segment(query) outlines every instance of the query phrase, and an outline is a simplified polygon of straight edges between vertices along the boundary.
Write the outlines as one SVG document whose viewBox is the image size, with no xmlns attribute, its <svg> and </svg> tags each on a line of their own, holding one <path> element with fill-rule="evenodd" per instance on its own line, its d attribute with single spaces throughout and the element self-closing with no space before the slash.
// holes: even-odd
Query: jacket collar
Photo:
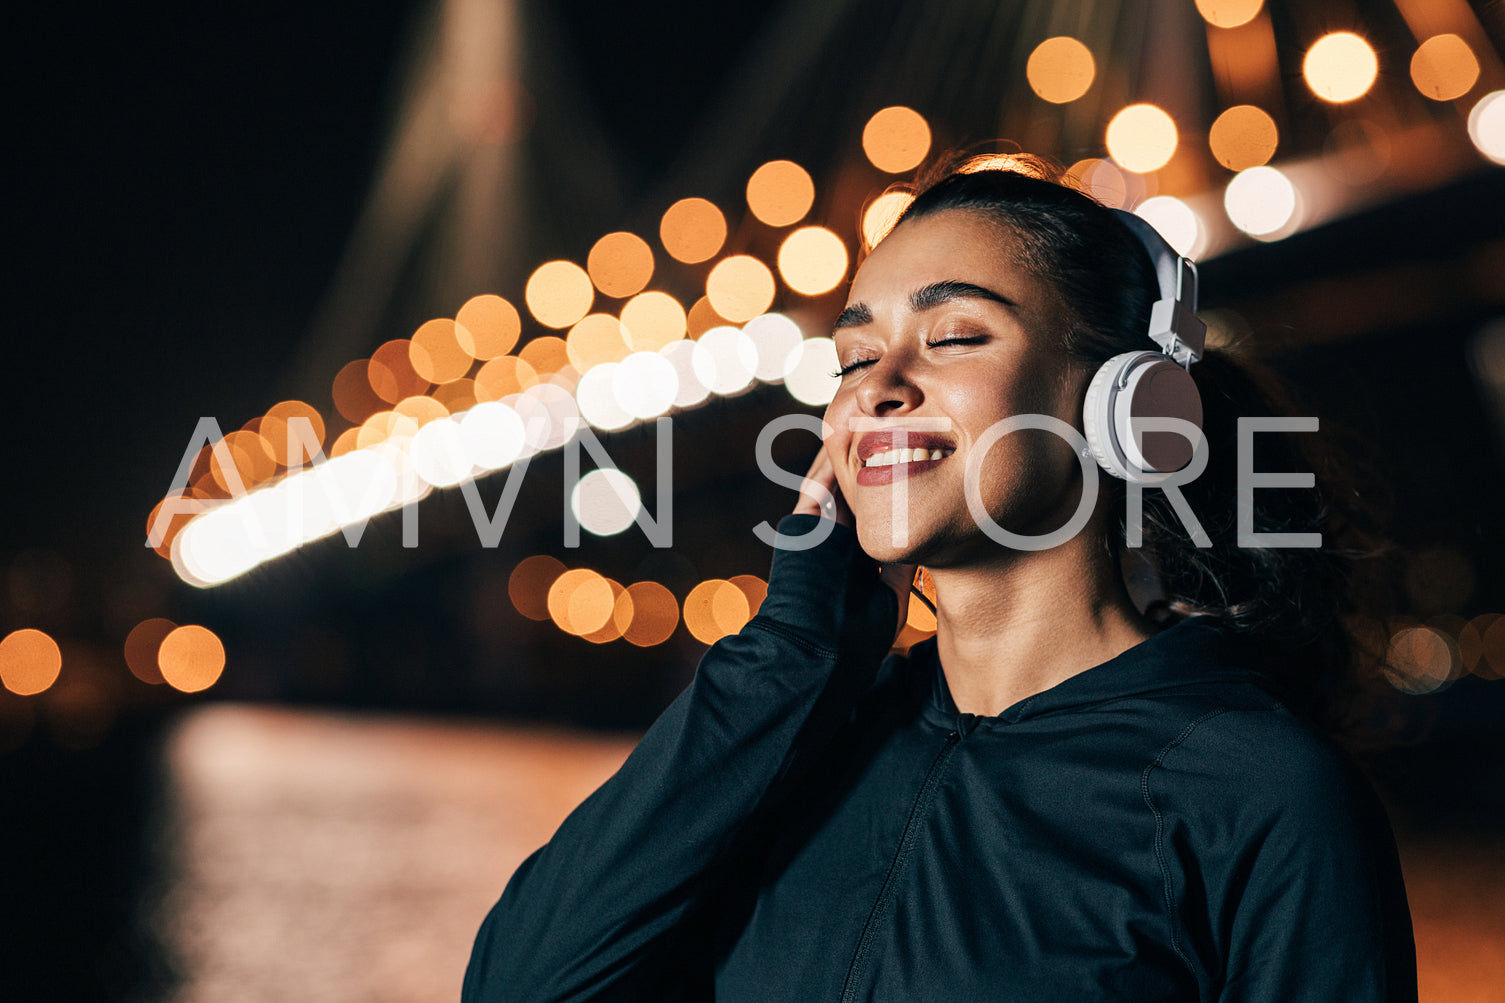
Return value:
<svg viewBox="0 0 1505 1003">
<path fill-rule="evenodd" d="M 1070 709 L 1099 704 L 1126 697 L 1202 683 L 1224 684 L 1237 680 L 1268 684 L 1266 676 L 1251 667 L 1250 654 L 1209 617 L 1186 618 L 1109 660 L 1077 674 L 1048 689 L 1021 700 L 995 716 L 974 716 L 975 726 L 1012 723 Z M 908 661 L 917 686 L 929 690 L 922 702 L 922 712 L 929 721 L 950 729 L 962 716 L 952 698 L 938 656 L 934 637 L 912 646 Z"/>
</svg>

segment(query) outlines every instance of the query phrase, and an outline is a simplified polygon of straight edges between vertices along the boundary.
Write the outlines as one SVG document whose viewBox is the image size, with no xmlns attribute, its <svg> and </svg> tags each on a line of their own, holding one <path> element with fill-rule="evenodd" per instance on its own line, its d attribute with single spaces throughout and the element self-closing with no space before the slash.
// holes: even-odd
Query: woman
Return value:
<svg viewBox="0 0 1505 1003">
<path fill-rule="evenodd" d="M 842 383 L 825 416 L 830 430 L 774 558 L 768 599 L 746 629 L 711 648 L 695 677 L 624 764 L 515 874 L 481 930 L 466 978 L 466 999 L 970 1000 L 1415 999 L 1410 922 L 1387 819 L 1361 779 L 1303 718 L 1320 716 L 1341 662 L 1342 565 L 1324 549 L 1236 546 L 1237 417 L 1260 414 L 1250 381 L 1212 352 L 1191 369 L 1203 402 L 1207 471 L 1181 491 L 1212 547 L 1197 547 L 1169 491 L 1143 490 L 1143 539 L 1165 597 L 1142 612 L 1124 583 L 1125 485 L 1081 462 L 1074 435 L 996 429 L 1021 414 L 1080 430 L 1094 374 L 1104 361 L 1149 348 L 1151 305 L 1165 290 L 1142 238 L 1110 210 L 1041 176 L 964 165 L 943 170 L 860 266 L 836 331 Z M 1254 532 L 1321 530 L 1336 500 L 1319 491 L 1256 490 Z M 916 564 L 935 584 L 937 637 L 887 659 Z M 1268 434 L 1255 470 L 1302 471 L 1298 437 Z M 1090 509 L 1083 528 L 1041 550 L 999 545 L 997 536 L 1040 540 Z M 1184 400 L 1166 412 L 1195 420 Z"/>
</svg>

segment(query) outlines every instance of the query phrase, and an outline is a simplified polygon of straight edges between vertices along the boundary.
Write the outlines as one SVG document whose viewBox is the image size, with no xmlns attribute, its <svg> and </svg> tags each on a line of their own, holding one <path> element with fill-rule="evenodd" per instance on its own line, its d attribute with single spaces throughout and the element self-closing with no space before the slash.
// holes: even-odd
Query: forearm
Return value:
<svg viewBox="0 0 1505 1003">
<path fill-rule="evenodd" d="M 765 606 L 742 632 L 719 641 L 702 660 L 694 680 L 651 728 L 617 774 L 576 809 L 549 842 L 520 866 L 481 930 L 466 979 L 466 999 L 581 999 L 627 988 L 646 976 L 646 963 L 694 902 L 704 875 L 757 812 L 797 751 L 821 745 L 883 657 L 896 613 L 850 531 L 840 527 L 831 539 L 806 554 L 778 553 Z M 786 531 L 800 532 L 808 522 L 786 523 Z"/>
</svg>

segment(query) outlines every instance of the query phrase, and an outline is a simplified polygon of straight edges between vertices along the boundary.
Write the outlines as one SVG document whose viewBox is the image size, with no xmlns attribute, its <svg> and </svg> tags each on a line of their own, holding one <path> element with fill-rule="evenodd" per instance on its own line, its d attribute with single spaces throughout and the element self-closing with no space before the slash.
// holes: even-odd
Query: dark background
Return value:
<svg viewBox="0 0 1505 1003">
<path fill-rule="evenodd" d="M 165 491 L 199 415 L 236 427 L 297 387 L 334 375 L 296 369 L 377 170 L 429 8 L 415 3 L 266 3 L 236 9 L 196 4 L 28 6 L 10 12 L 3 37 L 6 104 L 6 478 L 0 556 L 9 576 L 0 632 L 38 626 L 64 643 L 64 678 L 88 682 L 42 701 L 0 693 L 0 997 L 84 999 L 147 993 L 168 976 L 134 910 L 153 877 L 144 863 L 162 729 L 186 706 L 226 699 L 554 720 L 599 727 L 644 727 L 685 682 L 702 647 L 684 633 L 648 654 L 620 645 L 595 648 L 520 618 L 505 600 L 506 574 L 526 554 L 559 549 L 559 457 L 539 459 L 498 552 L 479 549 L 456 492 L 423 503 L 424 547 L 403 551 L 393 519 L 371 525 L 359 551 L 325 542 L 210 592 L 188 588 L 141 543 L 147 513 Z M 764 65 L 790 11 L 763 4 L 524 5 L 516 125 L 520 214 L 489 290 L 518 301 L 527 270 L 549 256 L 582 259 L 595 235 L 626 226 L 644 234 L 671 199 L 694 192 L 735 206 L 745 174 L 764 159 L 786 155 L 810 168 L 825 206 L 844 187 L 882 187 L 853 151 L 867 113 L 902 100 L 930 115 L 942 144 L 988 139 L 1008 120 L 944 73 L 902 29 L 915 17 L 911 4 L 840 5 L 841 59 L 792 65 L 740 143 L 721 143 L 727 114 L 749 109 L 732 71 Z M 1475 168 L 1277 243 L 1248 245 L 1203 265 L 1203 305 L 1230 315 L 1319 415 L 1367 435 L 1390 493 L 1409 613 L 1504 613 L 1501 426 L 1468 366 L 1469 339 L 1505 313 L 1505 183 L 1482 159 Z M 791 403 L 769 387 L 676 418 L 676 554 L 656 554 L 636 532 L 574 555 L 625 581 L 654 574 L 680 595 L 698 578 L 767 571 L 750 526 L 787 508 L 787 493 L 750 475 L 756 429 Z M 1395 703 L 1392 749 L 1368 761 L 1401 826 L 1500 833 L 1505 802 L 1497 775 L 1505 684 L 1466 676 L 1444 692 Z M 126 632 L 144 615 L 210 625 L 226 642 L 230 665 L 213 691 L 189 698 L 135 681 L 119 654 Z M 421 232 L 392 296 L 355 354 L 459 304 L 424 292 Z M 638 428 L 608 440 L 620 466 L 651 484 L 652 433 Z M 835 132 L 801 109 L 811 92 L 837 88 L 850 109 Z M 1462 556 L 1472 587 L 1426 578 L 1438 552 Z M 1310 101 L 1291 101 L 1292 137 L 1319 115 Z M 1007 29 L 1007 12 L 977 16 L 990 37 Z M 1395 16 L 1360 5 L 1382 34 Z"/>
</svg>

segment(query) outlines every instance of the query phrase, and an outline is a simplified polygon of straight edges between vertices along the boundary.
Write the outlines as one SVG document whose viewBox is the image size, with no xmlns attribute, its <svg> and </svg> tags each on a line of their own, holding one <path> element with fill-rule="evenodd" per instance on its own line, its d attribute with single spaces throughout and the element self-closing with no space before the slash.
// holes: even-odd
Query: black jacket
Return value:
<svg viewBox="0 0 1505 1003">
<path fill-rule="evenodd" d="M 1409 915 L 1388 821 L 1373 795 L 1344 759 L 1285 709 L 1217 628 L 1189 620 L 990 719 L 956 711 L 930 641 L 883 660 L 896 608 L 849 529 L 807 552 L 776 552 L 767 601 L 743 631 L 714 645 L 692 683 L 659 718 L 617 773 L 567 818 L 553 838 L 519 867 L 480 930 L 465 981 L 465 1000 L 711 999 L 734 1001 L 917 1000 L 1415 1000 L 1416 981 Z M 812 529 L 815 517 L 789 516 L 780 529 L 794 536 Z"/>
</svg>

